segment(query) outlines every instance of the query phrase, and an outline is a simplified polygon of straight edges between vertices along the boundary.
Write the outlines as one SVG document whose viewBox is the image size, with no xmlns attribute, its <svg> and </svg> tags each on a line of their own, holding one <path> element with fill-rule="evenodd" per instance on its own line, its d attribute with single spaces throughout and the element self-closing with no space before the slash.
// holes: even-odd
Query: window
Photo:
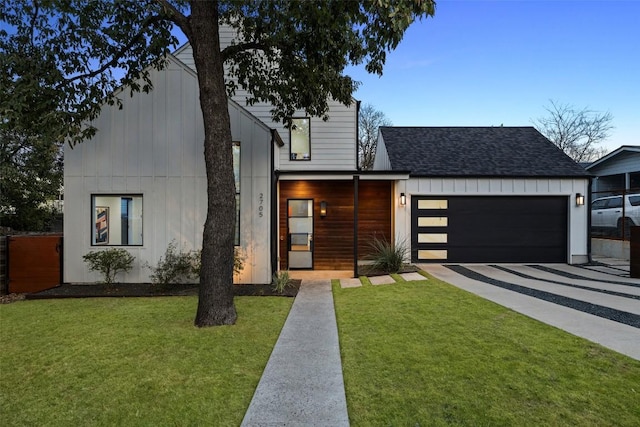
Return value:
<svg viewBox="0 0 640 427">
<path fill-rule="evenodd" d="M 295 161 L 306 160 L 311 160 L 310 141 L 310 118 L 293 118 L 290 129 L 290 159 Z"/>
<path fill-rule="evenodd" d="M 607 204 L 607 208 L 622 208 L 622 197 L 620 196 L 621 197 L 617 197 L 610 199 L 609 200 Z"/>
<path fill-rule="evenodd" d="M 128 246 L 143 245 L 143 204 L 141 195 L 92 195 L 92 245 Z"/>
<path fill-rule="evenodd" d="M 605 209 L 606 207 L 607 200 L 605 199 L 598 199 L 600 200 L 595 200 L 592 204 L 592 210 L 596 210 Z"/>
<path fill-rule="evenodd" d="M 233 142 L 232 150 L 233 152 L 233 169 L 235 181 L 236 201 L 236 215 L 235 232 L 234 245 L 239 247 L 240 243 L 240 181 L 240 142 Z"/>
</svg>

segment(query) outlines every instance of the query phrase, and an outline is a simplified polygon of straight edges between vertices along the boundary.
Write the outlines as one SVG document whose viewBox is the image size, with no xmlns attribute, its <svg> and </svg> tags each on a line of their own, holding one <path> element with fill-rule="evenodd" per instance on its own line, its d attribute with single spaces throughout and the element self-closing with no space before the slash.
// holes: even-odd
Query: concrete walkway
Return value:
<svg viewBox="0 0 640 427">
<path fill-rule="evenodd" d="M 349 426 L 339 346 L 337 326 L 330 280 L 303 280 L 300 289 L 259 383 L 241 426 Z"/>
</svg>

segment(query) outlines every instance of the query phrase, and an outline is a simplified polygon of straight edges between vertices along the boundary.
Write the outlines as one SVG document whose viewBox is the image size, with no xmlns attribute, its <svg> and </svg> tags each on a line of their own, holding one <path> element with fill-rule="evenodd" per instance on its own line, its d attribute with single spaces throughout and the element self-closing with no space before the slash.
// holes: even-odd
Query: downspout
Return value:
<svg viewBox="0 0 640 427">
<path fill-rule="evenodd" d="M 270 154 L 270 169 L 271 177 L 270 196 L 271 200 L 270 213 L 271 217 L 270 232 L 270 241 L 271 275 L 277 273 L 278 269 L 277 257 L 278 253 L 278 227 L 279 219 L 277 214 L 278 198 L 277 186 L 278 182 L 278 174 L 275 168 L 275 153 L 274 144 L 280 144 L 281 142 L 279 135 L 275 129 L 271 129 L 272 139 L 269 150 Z"/>
<path fill-rule="evenodd" d="M 361 169 L 359 155 L 359 147 L 360 143 L 359 136 L 359 120 L 361 101 L 356 101 L 356 142 L 355 146 L 356 154 L 355 160 L 356 158 L 356 170 L 360 171 Z"/>
<path fill-rule="evenodd" d="M 587 194 L 587 201 L 586 206 L 588 210 L 587 217 L 587 249 L 588 263 L 591 264 L 592 262 L 592 254 L 591 231 L 591 225 L 592 227 L 591 220 L 592 222 L 591 214 L 592 192 L 593 181 L 593 177 L 589 177 L 589 182 Z"/>
<path fill-rule="evenodd" d="M 354 184 L 354 247 L 353 252 L 354 260 L 354 277 L 359 278 L 358 265 L 358 200 L 359 176 L 353 176 Z M 355 150 L 356 170 L 359 171 L 361 170 L 359 159 L 359 120 L 361 101 L 357 100 L 356 103 L 356 139 Z"/>
<path fill-rule="evenodd" d="M 358 268 L 358 204 L 359 176 L 355 174 L 353 178 L 354 192 L 354 245 L 353 249 L 354 263 L 354 277 L 357 278 L 359 277 Z"/>
</svg>

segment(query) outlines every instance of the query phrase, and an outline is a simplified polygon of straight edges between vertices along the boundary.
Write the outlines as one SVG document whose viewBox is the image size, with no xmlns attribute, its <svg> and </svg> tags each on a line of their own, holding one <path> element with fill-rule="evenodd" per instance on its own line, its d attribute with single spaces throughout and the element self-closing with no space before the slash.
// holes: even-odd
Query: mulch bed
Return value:
<svg viewBox="0 0 640 427">
<path fill-rule="evenodd" d="M 145 297 L 168 296 L 189 296 L 198 295 L 198 286 L 191 284 L 178 284 L 167 286 L 161 286 L 148 283 L 123 283 L 108 285 L 103 284 L 75 285 L 65 284 L 46 290 L 29 294 L 18 294 L 0 295 L 0 304 L 9 303 L 26 299 L 30 300 L 41 299 L 110 297 Z M 257 285 L 253 284 L 243 285 L 233 285 L 234 296 L 273 296 L 296 297 L 302 280 L 293 279 L 289 287 L 281 293 L 275 292 L 272 285 Z M 386 272 L 375 270 L 369 266 L 359 266 L 359 274 L 369 276 L 386 275 Z M 419 271 L 414 265 L 405 265 L 398 273 L 405 273 Z"/>
<path fill-rule="evenodd" d="M 146 283 L 127 284 L 113 284 L 108 286 L 103 284 L 77 285 L 64 284 L 57 287 L 31 294 L 12 294 L 3 297 L 1 302 L 6 303 L 22 299 L 32 300 L 37 299 L 78 298 L 109 297 L 145 297 L 168 296 L 189 296 L 198 295 L 198 286 L 191 284 L 179 284 L 168 286 L 162 286 Z M 290 286 L 281 293 L 274 291 L 272 285 L 233 285 L 234 296 L 273 296 L 296 297 L 300 286 L 301 280 L 292 280 Z"/>
<path fill-rule="evenodd" d="M 358 267 L 358 274 L 361 276 L 376 276 L 387 275 L 390 273 L 383 271 L 374 269 L 372 266 L 366 265 L 362 265 Z M 420 270 L 413 265 L 404 265 L 398 272 L 398 274 L 416 272 Z"/>
</svg>

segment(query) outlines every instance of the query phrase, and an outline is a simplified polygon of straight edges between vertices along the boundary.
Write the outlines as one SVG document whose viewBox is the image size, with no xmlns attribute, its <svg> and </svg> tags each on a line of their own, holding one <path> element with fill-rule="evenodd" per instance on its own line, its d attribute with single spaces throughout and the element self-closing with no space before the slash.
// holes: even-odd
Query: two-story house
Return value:
<svg viewBox="0 0 640 427">
<path fill-rule="evenodd" d="M 357 266 L 369 254 L 369 242 L 375 237 L 411 246 L 411 262 L 554 262 L 583 263 L 589 260 L 588 214 L 584 199 L 589 190 L 589 175 L 532 127 L 406 128 L 381 128 L 373 172 L 357 169 L 358 103 L 347 106 L 330 101 L 329 120 L 308 116 L 303 110 L 294 115 L 290 129 L 272 121 L 269 104 L 246 105 L 247 93 L 240 90 L 228 102 L 232 132 L 237 198 L 236 244 L 245 258 L 245 268 L 235 279 L 236 283 L 267 284 L 278 269 L 350 270 L 357 274 Z M 168 57 L 166 69 L 150 71 L 154 91 L 122 96 L 122 108 L 106 105 L 93 124 L 98 130 L 97 136 L 73 149 L 65 148 L 64 282 L 97 282 L 100 276 L 87 270 L 81 256 L 104 247 L 125 247 L 136 259 L 133 271 L 118 277 L 125 282 L 148 282 L 151 271 L 146 265 L 155 265 L 173 240 L 182 250 L 200 249 L 206 210 L 206 179 L 203 151 L 204 136 L 197 78 L 191 47 L 187 44 Z M 231 42 L 235 34 L 224 28 L 220 30 L 223 47 Z"/>
</svg>

